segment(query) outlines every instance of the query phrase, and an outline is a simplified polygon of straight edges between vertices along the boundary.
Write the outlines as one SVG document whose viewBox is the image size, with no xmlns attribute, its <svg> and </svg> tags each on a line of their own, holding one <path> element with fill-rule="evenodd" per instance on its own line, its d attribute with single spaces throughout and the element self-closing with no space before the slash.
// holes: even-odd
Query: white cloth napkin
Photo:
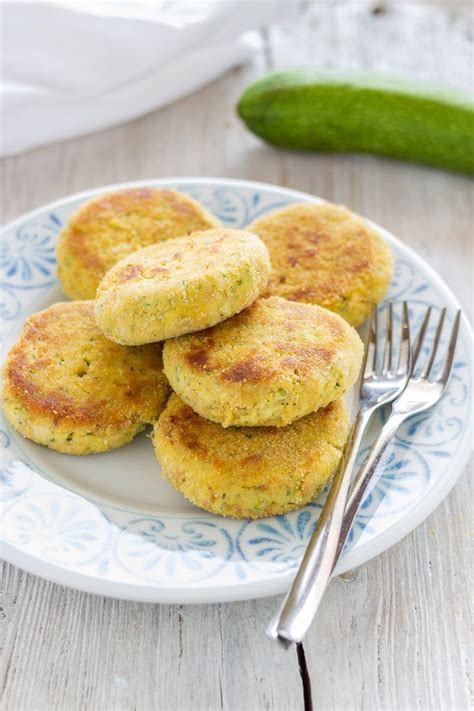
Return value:
<svg viewBox="0 0 474 711">
<path fill-rule="evenodd" d="M 81 135 L 129 120 L 166 104 L 198 88 L 234 66 L 246 60 L 258 44 L 258 34 L 247 31 L 258 29 L 278 20 L 292 4 L 281 0 L 158 0 L 154 2 L 80 2 L 2 3 L 2 79 L 0 89 L 0 155 L 13 155 L 37 146 Z"/>
</svg>

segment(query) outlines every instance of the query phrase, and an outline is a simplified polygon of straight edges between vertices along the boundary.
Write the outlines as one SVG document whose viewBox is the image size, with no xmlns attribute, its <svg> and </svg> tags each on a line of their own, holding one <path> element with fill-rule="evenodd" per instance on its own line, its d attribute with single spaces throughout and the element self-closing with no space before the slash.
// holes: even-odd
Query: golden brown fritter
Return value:
<svg viewBox="0 0 474 711">
<path fill-rule="evenodd" d="M 271 268 L 267 249 L 258 237 L 248 232 L 224 228 L 220 228 L 196 233 L 142 249 L 123 259 L 108 272 L 100 284 L 97 293 L 95 310 L 97 322 L 106 336 L 119 343 L 133 345 L 154 342 L 209 327 L 235 314 L 251 304 L 266 286 Z"/>
<path fill-rule="evenodd" d="M 196 505 L 215 514 L 237 518 L 257 518 L 285 513 L 303 506 L 309 502 L 322 490 L 336 470 L 349 429 L 349 420 L 347 410 L 342 400 L 338 400 L 284 428 L 266 427 L 231 427 L 226 429 L 201 417 L 181 401 L 178 396 L 172 395 L 154 428 L 154 447 L 162 468 L 162 473 L 175 489 Z"/>
<path fill-rule="evenodd" d="M 9 352 L 4 367 L 3 405 L 7 420 L 25 437 L 56 450 L 72 454 L 85 454 L 109 450 L 127 443 L 148 424 L 155 421 L 163 408 L 169 389 L 162 368 L 161 347 L 154 345 L 132 348 L 118 345 L 106 339 L 96 325 L 91 300 L 56 304 L 30 317 L 26 322 L 20 338 Z"/>
<path fill-rule="evenodd" d="M 251 306 L 232 318 L 204 331 L 169 340 L 165 344 L 163 353 L 165 374 L 176 393 L 200 415 L 223 425 L 254 426 L 270 425 L 284 426 L 340 397 L 356 380 L 362 360 L 363 346 L 357 332 L 339 316 L 318 306 L 290 301 L 277 297 L 258 300 Z"/>
<path fill-rule="evenodd" d="M 314 204 L 301 202 L 268 214 L 254 221 L 247 229 L 259 235 L 268 248 L 273 269 L 265 295 L 277 295 L 292 300 L 319 305 L 339 314 L 355 327 L 363 323 L 371 311 L 373 305 L 382 300 L 389 286 L 392 274 L 393 261 L 389 245 L 357 215 L 343 207 L 328 203 Z"/>
<path fill-rule="evenodd" d="M 66 294 L 73 299 L 93 299 L 99 282 L 108 270 L 120 260 L 137 250 L 147 246 L 196 231 L 220 226 L 219 221 L 197 202 L 188 196 L 171 189 L 141 187 L 124 189 L 98 196 L 83 204 L 72 216 L 60 235 L 57 248 L 58 275 Z"/>
</svg>

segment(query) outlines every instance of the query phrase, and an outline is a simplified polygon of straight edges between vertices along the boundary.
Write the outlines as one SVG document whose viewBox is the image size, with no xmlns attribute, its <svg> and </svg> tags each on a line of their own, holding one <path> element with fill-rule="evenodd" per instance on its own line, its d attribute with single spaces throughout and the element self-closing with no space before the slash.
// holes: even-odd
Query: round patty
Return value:
<svg viewBox="0 0 474 711">
<path fill-rule="evenodd" d="M 221 228 L 197 233 L 142 249 L 127 257 L 112 268 L 103 279 L 97 291 L 95 312 L 97 321 L 106 336 L 118 343 L 133 345 L 154 342 L 207 328 L 235 314 L 251 304 L 266 287 L 271 268 L 267 249 L 257 236 L 244 231 Z"/>
<path fill-rule="evenodd" d="M 320 305 L 339 314 L 355 327 L 363 323 L 370 313 L 373 305 L 381 301 L 386 293 L 392 277 L 392 257 L 389 245 L 357 215 L 343 207 L 329 203 L 313 204 L 305 203 L 292 205 L 269 214 L 255 221 L 247 228 L 260 236 L 268 248 L 273 269 L 265 295 L 276 295 L 297 301 Z"/>
<path fill-rule="evenodd" d="M 266 425 L 284 426 L 340 397 L 356 380 L 362 360 L 363 346 L 358 334 L 339 316 L 318 306 L 293 302 L 277 297 L 260 299 L 240 314 L 208 330 L 166 341 L 163 354 L 165 373 L 176 393 L 200 415 L 223 425 L 255 426 Z"/>
<path fill-rule="evenodd" d="M 93 301 L 58 303 L 26 320 L 20 340 L 11 348 L 4 366 L 3 404 L 6 417 L 15 429 L 27 438 L 61 452 L 80 455 L 109 450 L 127 443 L 148 424 L 156 420 L 165 403 L 169 390 L 162 368 L 161 348 L 155 345 L 132 348 L 117 345 L 107 340 L 96 325 L 93 312 Z"/>
<path fill-rule="evenodd" d="M 255 518 L 281 514 L 301 507 L 309 502 L 322 490 L 336 470 L 349 429 L 349 420 L 347 410 L 342 400 L 338 400 L 284 428 L 266 427 L 245 428 L 233 427 L 226 429 L 199 416 L 176 396 L 172 395 L 154 428 L 154 443 L 156 454 L 162 466 L 162 473 L 175 489 L 196 505 L 213 513 L 236 518 Z"/>
<path fill-rule="evenodd" d="M 72 299 L 93 299 L 99 282 L 108 270 L 121 259 L 140 248 L 193 232 L 219 226 L 219 221 L 197 202 L 188 196 L 171 189 L 143 188 L 131 188 L 98 196 L 81 206 L 72 216 L 60 235 L 57 249 L 58 275 L 65 293 Z"/>
</svg>

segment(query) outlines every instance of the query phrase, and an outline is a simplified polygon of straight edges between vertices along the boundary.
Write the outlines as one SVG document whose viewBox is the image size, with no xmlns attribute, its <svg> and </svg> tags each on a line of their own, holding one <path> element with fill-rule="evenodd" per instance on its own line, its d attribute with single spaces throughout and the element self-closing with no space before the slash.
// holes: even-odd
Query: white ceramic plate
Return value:
<svg viewBox="0 0 474 711">
<path fill-rule="evenodd" d="M 169 602 L 209 602 L 245 599 L 281 593 L 287 589 L 321 509 L 321 500 L 288 515 L 254 521 L 234 521 L 210 515 L 192 506 L 161 479 L 151 444 L 144 434 L 126 447 L 108 453 L 77 458 L 54 452 L 23 439 L 3 421 L 0 432 L 3 466 L 0 476 L 1 527 L 2 557 L 26 570 L 62 584 L 99 594 L 144 601 Z M 413 418 L 400 429 L 381 470 L 378 483 L 365 500 L 337 571 L 341 573 L 366 561 L 396 543 L 429 515 L 448 493 L 465 466 L 470 451 L 471 333 L 464 319 L 452 379 L 441 404 L 433 411 Z M 55 243 L 59 230 L 77 206 L 99 192 L 125 186 L 117 185 L 72 196 L 46 206 L 13 222 L 4 229 L 0 260 L 0 309 L 4 353 L 15 340 L 27 316 L 63 298 L 55 276 Z M 269 185 L 237 180 L 191 178 L 147 181 L 127 185 L 163 185 L 175 187 L 199 199 L 226 224 L 239 228 L 271 209 L 302 201 L 320 201 L 309 195 Z M 415 331 L 427 304 L 448 306 L 451 320 L 458 304 L 454 296 L 425 262 L 385 230 L 373 225 L 391 244 L 396 257 L 396 270 L 388 298 L 394 300 L 409 299 L 412 325 Z"/>
</svg>

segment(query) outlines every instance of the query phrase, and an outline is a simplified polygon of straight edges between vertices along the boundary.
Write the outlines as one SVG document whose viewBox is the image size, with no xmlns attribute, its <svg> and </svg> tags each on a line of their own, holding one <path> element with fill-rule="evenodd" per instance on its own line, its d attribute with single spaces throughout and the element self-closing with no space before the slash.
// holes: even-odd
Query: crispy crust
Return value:
<svg viewBox="0 0 474 711">
<path fill-rule="evenodd" d="M 271 267 L 267 249 L 256 235 L 239 230 L 220 228 L 196 233 L 145 248 L 134 253 L 118 263 L 107 273 L 98 288 L 95 309 L 97 321 L 106 336 L 118 343 L 134 345 L 159 341 L 209 327 L 233 315 L 250 305 L 266 286 Z"/>
<path fill-rule="evenodd" d="M 58 274 L 65 293 L 73 299 L 87 299 L 94 298 L 98 284 L 106 272 L 122 258 L 140 248 L 199 230 L 219 226 L 219 221 L 197 202 L 188 196 L 171 189 L 143 188 L 132 188 L 98 196 L 81 206 L 73 215 L 60 235 L 57 249 L 58 265 Z"/>
<path fill-rule="evenodd" d="M 341 315 L 353 326 L 359 326 L 370 313 L 372 306 L 382 300 L 389 286 L 393 269 L 391 252 L 388 244 L 357 215 L 343 207 L 329 203 L 315 204 L 304 203 L 292 205 L 269 214 L 253 222 L 248 228 L 260 236 L 269 249 L 273 270 L 265 295 L 277 295 L 292 300 L 321 305 Z"/>
<path fill-rule="evenodd" d="M 329 406 L 303 418 L 285 428 L 265 427 L 240 428 L 234 427 L 226 429 L 201 417 L 173 394 L 154 428 L 154 443 L 157 457 L 162 465 L 162 473 L 178 491 L 196 505 L 217 514 L 237 518 L 256 518 L 280 514 L 302 507 L 316 496 L 327 483 L 337 467 L 348 432 L 349 424 L 347 409 L 341 400 L 333 402 Z"/>
<path fill-rule="evenodd" d="M 78 302 L 59 303 L 30 317 L 26 322 L 20 339 L 11 349 L 5 361 L 3 399 L 5 412 L 12 425 L 26 437 L 57 450 L 77 454 L 108 450 L 127 442 L 148 423 L 153 422 L 159 414 L 167 397 L 168 387 L 162 371 L 161 349 L 156 345 L 135 349 L 119 346 L 105 339 L 95 323 L 92 302 Z"/>
<path fill-rule="evenodd" d="M 260 300 L 236 316 L 228 326 L 212 332 L 215 337 L 209 335 L 210 329 L 194 338 L 189 337 L 189 347 L 181 354 L 188 366 L 198 371 L 213 371 L 222 382 L 257 383 L 286 375 L 296 369 L 303 375 L 311 371 L 317 362 L 321 367 L 331 363 L 336 355 L 338 343 L 351 332 L 344 323 L 323 308 L 311 309 L 306 306 L 276 297 L 266 300 Z M 223 344 L 239 342 L 241 334 L 247 345 L 242 348 L 243 355 L 230 365 L 228 348 L 223 348 Z M 323 333 L 328 346 L 323 346 L 317 341 L 305 339 L 311 332 L 311 328 Z M 231 348 L 234 355 L 241 349 Z M 259 349 L 259 344 L 271 347 Z M 297 340 L 303 335 L 303 341 Z"/>
<path fill-rule="evenodd" d="M 164 370 L 173 388 L 183 400 L 201 415 L 223 425 L 257 426 L 268 425 L 284 426 L 341 396 L 356 380 L 361 364 L 363 347 L 358 335 L 343 319 L 331 312 L 318 306 L 289 301 L 278 297 L 260 299 L 236 316 L 210 329 L 167 341 L 164 348 Z"/>
</svg>

